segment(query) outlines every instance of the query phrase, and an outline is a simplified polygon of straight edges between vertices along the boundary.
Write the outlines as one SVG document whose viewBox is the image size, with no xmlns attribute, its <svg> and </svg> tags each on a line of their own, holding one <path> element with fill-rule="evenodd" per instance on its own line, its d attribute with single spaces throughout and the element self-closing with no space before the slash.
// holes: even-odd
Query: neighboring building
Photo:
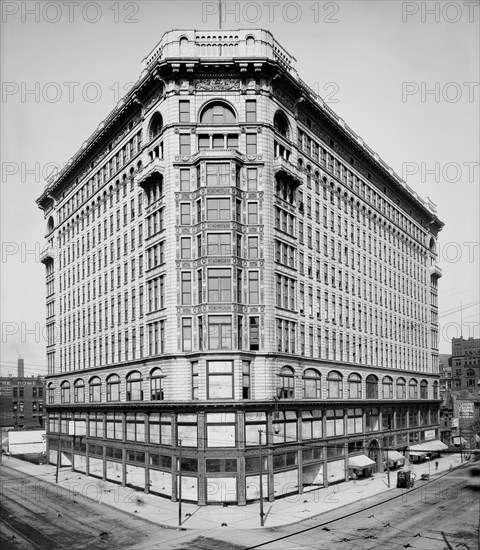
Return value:
<svg viewBox="0 0 480 550">
<path fill-rule="evenodd" d="M 45 378 L 41 376 L 24 377 L 24 364 L 23 359 L 19 359 L 17 376 L 0 377 L 0 427 L 13 429 L 22 428 L 28 429 L 35 428 L 40 428 L 44 426 L 44 400 Z"/>
<path fill-rule="evenodd" d="M 439 354 L 439 380 L 440 398 L 445 399 L 447 393 L 451 391 L 452 387 L 452 378 L 451 359 L 451 355 L 447 354 Z"/>
<path fill-rule="evenodd" d="M 461 338 L 452 338 L 452 356 L 451 360 L 452 374 L 452 389 L 456 391 L 462 390 L 466 390 L 470 393 L 478 395 L 480 379 L 480 338 L 475 339 L 471 337 L 467 339 Z"/>
<path fill-rule="evenodd" d="M 49 461 L 55 463 L 60 445 L 62 464 L 73 462 L 74 469 L 177 499 L 177 479 L 181 473 L 183 498 L 200 503 L 245 502 L 259 497 L 260 467 L 264 473 L 265 496 L 270 499 L 348 478 L 351 472 L 383 467 L 383 448 L 404 451 L 409 445 L 439 437 L 438 337 L 436 239 L 442 225 L 432 204 L 422 201 L 297 75 L 294 58 L 265 30 L 184 31 L 167 32 L 145 60 L 140 79 L 38 199 L 47 221 L 47 246 L 43 255 L 47 280 Z"/>
<path fill-rule="evenodd" d="M 480 429 L 480 400 L 479 396 L 480 368 L 480 339 L 466 338 L 452 338 L 452 356 L 440 357 L 440 393 L 444 400 L 441 406 L 441 439 L 445 442 L 458 447 L 462 445 L 472 449 L 477 446 Z"/>
</svg>

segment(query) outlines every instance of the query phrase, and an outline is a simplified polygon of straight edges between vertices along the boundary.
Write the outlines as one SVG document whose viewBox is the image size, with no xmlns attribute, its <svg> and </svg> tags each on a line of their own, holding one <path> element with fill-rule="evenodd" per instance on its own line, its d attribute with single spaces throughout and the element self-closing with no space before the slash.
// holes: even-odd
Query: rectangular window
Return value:
<svg viewBox="0 0 480 550">
<path fill-rule="evenodd" d="M 309 410 L 307 411 L 302 411 L 302 439 L 316 439 L 321 438 L 323 433 L 322 418 L 322 410 Z"/>
<path fill-rule="evenodd" d="M 186 168 L 188 169 L 180 169 L 180 191 L 185 192 L 191 191 L 190 190 L 190 169 Z"/>
<path fill-rule="evenodd" d="M 251 271 L 248 275 L 248 280 L 249 304 L 259 304 L 259 271 Z"/>
<path fill-rule="evenodd" d="M 211 187 L 230 186 L 230 163 L 207 163 L 206 168 L 206 180 L 207 186 Z"/>
<path fill-rule="evenodd" d="M 249 317 L 249 334 L 250 350 L 259 351 L 259 317 Z"/>
<path fill-rule="evenodd" d="M 126 413 L 126 440 L 131 441 L 145 442 L 145 415 L 142 413 Z"/>
<path fill-rule="evenodd" d="M 194 361 L 192 362 L 191 363 L 191 378 L 192 398 L 193 400 L 197 400 L 199 398 L 198 393 L 199 374 L 198 371 L 198 361 Z"/>
<path fill-rule="evenodd" d="M 231 301 L 231 274 L 230 269 L 208 269 L 208 302 L 227 302 Z"/>
<path fill-rule="evenodd" d="M 259 241 L 258 237 L 248 237 L 248 255 L 249 259 L 257 259 L 259 256 Z"/>
<path fill-rule="evenodd" d="M 247 171 L 247 190 L 250 191 L 257 191 L 258 189 L 258 172 L 257 168 L 248 168 Z"/>
<path fill-rule="evenodd" d="M 191 305 L 192 301 L 192 289 L 191 272 L 182 272 L 181 279 L 181 295 L 182 305 Z"/>
<path fill-rule="evenodd" d="M 253 225 L 259 224 L 258 219 L 258 203 L 256 202 L 249 202 L 247 207 L 248 209 L 248 224 Z"/>
<path fill-rule="evenodd" d="M 223 349 L 228 350 L 232 349 L 232 322 L 230 316 L 210 316 L 208 326 L 209 348 L 211 350 L 221 350 Z"/>
<path fill-rule="evenodd" d="M 257 153 L 257 135 L 253 133 L 247 133 L 246 136 L 246 154 L 249 155 L 256 155 Z"/>
<path fill-rule="evenodd" d="M 242 399 L 251 399 L 251 365 L 250 361 L 242 361 Z"/>
<path fill-rule="evenodd" d="M 235 413 L 207 413 L 205 416 L 206 421 L 207 447 L 234 447 L 236 442 L 235 431 Z M 207 471 L 217 471 L 221 468 L 225 469 L 225 465 L 222 466 L 225 462 L 234 463 L 227 468 L 231 471 L 234 466 L 236 468 L 236 460 L 209 459 L 206 464 Z"/>
<path fill-rule="evenodd" d="M 183 225 L 190 225 L 191 223 L 191 207 L 190 203 L 181 203 L 180 206 L 180 224 Z"/>
<path fill-rule="evenodd" d="M 233 361 L 207 361 L 207 399 L 233 399 Z"/>
<path fill-rule="evenodd" d="M 223 257 L 231 255 L 231 233 L 207 233 L 207 255 L 223 256 Z"/>
<path fill-rule="evenodd" d="M 230 220 L 231 216 L 230 207 L 230 199 L 226 198 L 222 198 L 218 199 L 214 198 L 207 198 L 207 221 L 215 221 Z"/>
<path fill-rule="evenodd" d="M 149 413 L 149 439 L 151 444 L 172 445 L 172 421 L 171 416 L 167 413 Z"/>
<path fill-rule="evenodd" d="M 192 351 L 192 318 L 183 318 L 182 321 L 182 347 L 183 351 Z"/>
<path fill-rule="evenodd" d="M 190 101 L 188 100 L 180 100 L 179 103 L 179 122 L 190 122 Z"/>
<path fill-rule="evenodd" d="M 355 434 L 363 432 L 363 418 L 362 409 L 357 408 L 355 409 L 348 409 L 347 414 L 347 430 L 348 434 Z"/>
<path fill-rule="evenodd" d="M 184 260 L 191 259 L 191 238 L 189 237 L 182 237 L 181 240 L 181 259 Z"/>
<path fill-rule="evenodd" d="M 183 156 L 189 156 L 191 153 L 191 141 L 190 134 L 180 134 L 179 137 L 179 154 Z"/>
<path fill-rule="evenodd" d="M 246 122 L 256 122 L 257 118 L 256 107 L 256 100 L 246 100 Z"/>
<path fill-rule="evenodd" d="M 343 416 L 344 418 L 343 410 L 327 410 L 326 413 L 327 418 L 326 421 L 326 437 L 338 436 L 344 434 L 344 423 Z"/>
</svg>

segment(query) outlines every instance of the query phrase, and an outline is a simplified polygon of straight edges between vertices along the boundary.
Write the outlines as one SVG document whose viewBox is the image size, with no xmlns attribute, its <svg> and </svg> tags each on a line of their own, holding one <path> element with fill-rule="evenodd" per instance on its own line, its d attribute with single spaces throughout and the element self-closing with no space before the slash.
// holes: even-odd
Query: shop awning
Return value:
<svg viewBox="0 0 480 550">
<path fill-rule="evenodd" d="M 349 467 L 354 468 L 365 468 L 370 466 L 375 465 L 375 462 L 365 455 L 356 455 L 358 456 L 349 457 Z"/>
<path fill-rule="evenodd" d="M 384 453 L 384 457 L 388 457 L 389 462 L 405 462 L 405 456 L 398 452 L 394 450 L 390 450 L 387 452 L 386 450 Z"/>
<path fill-rule="evenodd" d="M 432 440 L 434 441 L 430 441 L 426 442 L 430 451 L 441 451 L 448 450 L 448 446 L 446 444 L 439 440 Z"/>
<path fill-rule="evenodd" d="M 438 440 L 435 440 L 413 445 L 408 448 L 410 455 L 419 456 L 424 455 L 431 452 L 439 452 L 448 449 L 448 446 L 442 442 Z"/>
</svg>

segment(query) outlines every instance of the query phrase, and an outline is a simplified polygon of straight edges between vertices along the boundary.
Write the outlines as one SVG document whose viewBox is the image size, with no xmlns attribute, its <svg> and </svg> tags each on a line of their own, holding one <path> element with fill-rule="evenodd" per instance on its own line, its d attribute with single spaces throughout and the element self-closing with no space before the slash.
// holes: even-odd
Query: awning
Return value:
<svg viewBox="0 0 480 550">
<path fill-rule="evenodd" d="M 413 445 L 408 448 L 410 455 L 418 456 L 426 454 L 432 452 L 437 452 L 447 450 L 448 446 L 439 440 L 434 440 L 419 444 Z"/>
<path fill-rule="evenodd" d="M 427 453 L 426 452 L 414 451 L 409 451 L 409 455 L 412 456 L 426 456 Z"/>
<path fill-rule="evenodd" d="M 446 444 L 439 440 L 432 440 L 434 441 L 430 441 L 426 442 L 430 451 L 441 451 L 448 450 L 448 446 Z"/>
<path fill-rule="evenodd" d="M 375 465 L 375 462 L 365 455 L 356 455 L 358 456 L 349 457 L 349 467 L 354 468 L 365 468 L 370 466 Z"/>
<path fill-rule="evenodd" d="M 405 462 L 405 456 L 398 452 L 394 450 L 390 450 L 387 452 L 386 450 L 384 453 L 384 458 L 388 457 L 388 461 L 393 463 L 394 462 Z"/>
</svg>

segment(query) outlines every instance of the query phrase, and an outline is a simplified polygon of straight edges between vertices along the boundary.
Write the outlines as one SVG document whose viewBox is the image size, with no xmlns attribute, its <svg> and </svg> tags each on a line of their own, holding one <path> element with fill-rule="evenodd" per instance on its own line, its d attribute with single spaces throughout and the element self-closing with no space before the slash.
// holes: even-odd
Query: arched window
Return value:
<svg viewBox="0 0 480 550">
<path fill-rule="evenodd" d="M 140 372 L 136 371 L 128 374 L 126 378 L 127 384 L 127 401 L 143 401 L 142 380 L 142 376 Z"/>
<path fill-rule="evenodd" d="M 85 384 L 83 380 L 84 379 L 79 379 L 74 382 L 74 402 L 77 403 L 84 403 L 85 401 Z"/>
<path fill-rule="evenodd" d="M 188 48 L 189 42 L 187 37 L 183 36 L 184 37 L 181 37 L 179 41 L 180 49 L 180 54 L 182 55 L 186 55 L 188 52 Z"/>
<path fill-rule="evenodd" d="M 342 398 L 343 394 L 343 377 L 339 372 L 335 371 L 330 371 L 327 376 L 327 397 L 331 399 L 335 399 Z"/>
<path fill-rule="evenodd" d="M 361 384 L 361 380 L 362 380 L 360 375 L 356 373 L 351 373 L 348 378 L 348 397 L 351 399 L 357 399 L 362 397 Z"/>
<path fill-rule="evenodd" d="M 438 383 L 436 380 L 433 384 L 433 399 L 439 399 L 438 384 Z"/>
<path fill-rule="evenodd" d="M 281 111 L 277 111 L 274 116 L 274 130 L 282 136 L 289 139 L 290 133 L 288 121 L 285 115 Z"/>
<path fill-rule="evenodd" d="M 153 140 L 161 131 L 163 127 L 163 119 L 160 113 L 156 112 L 151 119 L 149 129 L 149 134 L 150 140 Z"/>
<path fill-rule="evenodd" d="M 50 216 L 47 223 L 47 233 L 49 233 L 53 231 L 54 229 L 54 220 L 52 216 Z"/>
<path fill-rule="evenodd" d="M 378 378 L 374 375 L 369 375 L 366 379 L 366 398 L 369 399 L 378 399 Z"/>
<path fill-rule="evenodd" d="M 250 35 L 246 37 L 247 55 L 250 55 L 254 53 L 255 47 L 255 38 L 252 36 Z"/>
<path fill-rule="evenodd" d="M 101 400 L 101 379 L 98 377 L 94 377 L 90 379 L 89 384 L 89 401 L 92 402 L 100 402 Z"/>
<path fill-rule="evenodd" d="M 418 387 L 417 380 L 412 378 L 409 382 L 409 399 L 417 399 L 418 397 Z"/>
<path fill-rule="evenodd" d="M 54 397 L 55 389 L 53 383 L 50 383 L 48 386 L 48 402 L 49 404 L 53 404 L 54 402 Z"/>
<path fill-rule="evenodd" d="M 107 401 L 120 401 L 120 378 L 117 374 L 113 374 L 107 378 L 106 383 L 106 391 Z"/>
<path fill-rule="evenodd" d="M 321 399 L 321 375 L 317 370 L 313 369 L 306 369 L 303 374 L 303 380 L 304 398 L 311 399 Z"/>
<path fill-rule="evenodd" d="M 405 399 L 406 397 L 406 383 L 404 378 L 398 378 L 396 382 L 397 394 L 397 399 Z"/>
<path fill-rule="evenodd" d="M 158 401 L 163 400 L 164 397 L 162 383 L 163 373 L 160 368 L 156 368 L 151 371 L 150 376 L 150 399 L 153 401 Z"/>
<path fill-rule="evenodd" d="M 70 383 L 67 381 L 65 381 L 61 383 L 61 403 L 70 403 Z"/>
<path fill-rule="evenodd" d="M 278 389 L 277 394 L 279 399 L 288 399 L 294 397 L 294 372 L 292 368 L 287 366 L 283 366 L 280 372 L 280 385 Z"/>
<path fill-rule="evenodd" d="M 428 399 L 428 383 L 426 380 L 422 380 L 420 384 L 420 399 Z"/>
<path fill-rule="evenodd" d="M 200 118 L 200 123 L 205 124 L 213 125 L 220 124 L 231 124 L 236 122 L 236 118 L 235 114 L 233 110 L 230 106 L 225 103 L 221 102 L 209 103 L 202 112 Z"/>
<path fill-rule="evenodd" d="M 386 399 L 392 399 L 393 397 L 393 380 L 390 376 L 385 376 L 382 381 L 382 388 L 383 398 Z"/>
</svg>

